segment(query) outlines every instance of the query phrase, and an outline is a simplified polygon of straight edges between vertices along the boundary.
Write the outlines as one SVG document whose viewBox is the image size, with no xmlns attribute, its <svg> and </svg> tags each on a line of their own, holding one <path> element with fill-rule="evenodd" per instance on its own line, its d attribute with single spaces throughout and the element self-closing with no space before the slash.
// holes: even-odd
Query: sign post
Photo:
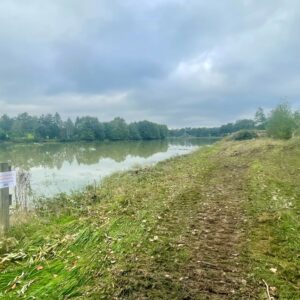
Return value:
<svg viewBox="0 0 300 300">
<path fill-rule="evenodd" d="M 15 186 L 16 184 L 16 173 L 15 171 L 11 171 L 11 167 L 6 163 L 0 163 L 0 236 L 4 236 L 7 231 L 9 227 L 9 207 L 10 203 L 9 188 Z"/>
</svg>

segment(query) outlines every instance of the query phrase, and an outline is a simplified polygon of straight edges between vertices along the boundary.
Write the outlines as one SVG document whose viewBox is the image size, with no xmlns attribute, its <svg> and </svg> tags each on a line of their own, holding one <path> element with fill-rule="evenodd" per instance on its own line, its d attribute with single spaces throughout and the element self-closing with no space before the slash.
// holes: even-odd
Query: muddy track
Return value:
<svg viewBox="0 0 300 300">
<path fill-rule="evenodd" d="M 135 266 L 127 277 L 120 277 L 119 286 L 130 287 L 129 291 L 124 290 L 116 299 L 174 299 L 182 300 L 223 299 L 258 299 L 259 292 L 258 288 L 249 274 L 249 268 L 246 250 L 249 225 L 247 218 L 246 205 L 248 200 L 247 189 L 248 171 L 252 161 L 247 148 L 236 152 L 220 148 L 218 152 L 197 160 L 186 161 L 182 157 L 182 170 L 172 182 L 172 172 L 165 181 L 168 188 L 167 199 L 161 211 L 161 219 L 154 231 L 158 238 L 167 237 L 169 247 L 157 248 L 156 257 L 151 257 L 153 263 L 149 263 L 149 258 L 142 257 L 140 267 Z M 187 257 L 184 262 L 180 263 L 168 258 L 174 256 L 174 251 L 187 253 Z M 159 254 L 164 255 L 164 259 L 159 258 Z"/>
<path fill-rule="evenodd" d="M 243 164 L 238 164 L 236 159 L 233 164 L 227 161 L 224 164 L 224 158 L 216 158 L 217 166 L 209 176 L 210 180 L 204 186 L 200 186 L 198 195 L 193 195 L 192 199 L 187 194 L 186 201 L 182 202 L 183 208 L 190 216 L 189 229 L 184 237 L 182 242 L 191 250 L 193 254 L 192 258 L 184 271 L 186 288 L 189 292 L 187 299 L 255 299 L 255 290 L 247 281 L 245 265 L 241 263 L 240 255 L 242 250 L 245 239 L 245 226 L 247 219 L 243 210 L 243 203 L 247 200 L 243 187 L 247 169 L 247 165 Z"/>
</svg>

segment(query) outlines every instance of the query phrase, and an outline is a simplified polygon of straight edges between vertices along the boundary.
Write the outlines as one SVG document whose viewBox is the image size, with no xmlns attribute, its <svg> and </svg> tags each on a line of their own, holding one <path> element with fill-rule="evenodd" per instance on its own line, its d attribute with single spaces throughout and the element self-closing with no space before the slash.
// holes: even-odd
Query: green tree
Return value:
<svg viewBox="0 0 300 300">
<path fill-rule="evenodd" d="M 85 116 L 87 117 L 77 118 L 75 124 L 76 135 L 77 139 L 84 140 L 90 140 L 88 141 L 97 140 L 101 140 L 104 138 L 104 134 L 103 125 L 99 122 L 97 118 L 93 117 Z"/>
<path fill-rule="evenodd" d="M 137 123 L 132 123 L 128 125 L 129 135 L 129 139 L 132 140 L 140 140 L 141 138 L 138 128 Z"/>
<path fill-rule="evenodd" d="M 74 139 L 75 130 L 75 126 L 73 122 L 69 117 L 65 122 L 63 121 L 60 128 L 60 140 L 65 141 L 69 141 Z"/>
<path fill-rule="evenodd" d="M 234 126 L 236 126 L 232 123 L 227 123 L 229 124 L 222 125 L 219 129 L 219 134 L 222 136 L 227 135 L 233 132 L 234 132 Z"/>
<path fill-rule="evenodd" d="M 110 140 L 125 140 L 129 138 L 129 129 L 124 119 L 118 117 L 116 118 L 110 122 L 106 123 L 105 130 L 105 136 Z"/>
<path fill-rule="evenodd" d="M 234 131 L 238 131 L 246 129 L 248 130 L 250 129 L 254 129 L 255 127 L 255 122 L 253 120 L 249 119 L 241 119 L 243 120 L 239 120 L 235 122 L 233 129 Z"/>
<path fill-rule="evenodd" d="M 8 137 L 5 131 L 1 128 L 0 129 L 0 141 L 8 140 L 7 139 Z"/>
<path fill-rule="evenodd" d="M 255 114 L 255 124 L 258 129 L 265 129 L 267 119 L 265 115 L 264 110 L 260 107 L 259 107 Z"/>
<path fill-rule="evenodd" d="M 0 121 L 0 127 L 5 134 L 5 135 L 9 135 L 10 132 L 14 121 L 10 117 L 5 114 L 1 116 Z"/>
<path fill-rule="evenodd" d="M 281 139 L 288 139 L 292 137 L 294 129 L 295 129 L 295 122 L 294 117 L 292 111 L 290 107 L 287 103 L 284 103 L 279 105 L 272 111 L 267 124 L 267 132 L 270 137 Z"/>
<path fill-rule="evenodd" d="M 300 111 L 296 111 L 294 114 L 295 129 L 295 133 L 298 137 L 300 134 Z"/>
<path fill-rule="evenodd" d="M 148 121 L 140 121 L 142 122 L 138 122 L 137 124 L 141 138 L 145 140 L 160 139 L 160 131 L 158 126 L 159 125 Z"/>
<path fill-rule="evenodd" d="M 11 130 L 13 136 L 20 138 L 24 138 L 30 135 L 30 136 L 34 136 L 34 134 L 38 126 L 38 118 L 31 116 L 27 113 L 23 113 L 18 115 L 16 119 L 14 119 Z"/>
<path fill-rule="evenodd" d="M 110 122 L 106 123 L 102 123 L 95 117 L 77 117 L 75 123 L 70 119 L 63 121 L 58 113 L 43 115 L 39 117 L 32 116 L 27 113 L 22 113 L 15 118 L 11 118 L 5 114 L 0 117 L 0 126 L 1 140 L 8 139 L 26 139 L 31 141 L 38 140 L 53 139 L 65 141 L 72 140 L 104 140 L 104 138 L 111 140 L 125 140 L 129 139 L 133 140 L 146 139 L 156 139 L 165 138 L 169 132 L 167 126 L 145 121 L 137 123 L 126 124 L 125 120 L 121 118 L 116 118 Z"/>
<path fill-rule="evenodd" d="M 46 139 L 58 139 L 60 136 L 60 128 L 58 123 L 56 117 L 51 115 L 52 114 L 46 114 L 48 115 L 43 115 L 39 118 L 38 122 L 38 126 L 36 130 L 36 133 L 39 138 Z"/>
<path fill-rule="evenodd" d="M 165 139 L 168 135 L 168 127 L 165 125 L 158 125 L 160 133 L 160 137 L 161 139 Z"/>
<path fill-rule="evenodd" d="M 73 122 L 69 117 L 66 122 L 65 121 L 64 126 L 66 134 L 66 139 L 68 140 L 72 140 L 74 138 L 75 130 L 75 126 Z"/>
</svg>

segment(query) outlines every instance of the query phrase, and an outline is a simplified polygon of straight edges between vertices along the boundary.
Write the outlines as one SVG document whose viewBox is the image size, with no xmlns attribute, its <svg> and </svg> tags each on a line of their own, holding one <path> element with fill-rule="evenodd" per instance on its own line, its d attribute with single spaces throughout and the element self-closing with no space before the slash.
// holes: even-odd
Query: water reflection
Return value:
<svg viewBox="0 0 300 300">
<path fill-rule="evenodd" d="M 221 139 L 217 138 L 171 138 L 169 139 L 168 140 L 169 144 L 173 145 L 190 146 L 202 146 L 209 145 L 213 144 L 219 140 Z"/>
<path fill-rule="evenodd" d="M 61 143 L 45 144 L 5 144 L 0 145 L 0 161 L 8 162 L 15 168 L 29 171 L 31 175 L 31 186 L 34 193 L 40 195 L 51 196 L 59 192 L 67 192 L 80 189 L 93 182 L 98 182 L 103 178 L 117 171 L 127 170 L 137 166 L 151 165 L 158 162 L 173 156 L 187 153 L 200 146 L 213 143 L 215 140 L 203 139 L 176 139 L 172 140 L 159 141 L 117 142 L 87 143 L 71 143 L 65 144 Z"/>
<path fill-rule="evenodd" d="M 61 169 L 64 163 L 64 162 L 90 165 L 98 163 L 100 159 L 109 158 L 117 162 L 123 162 L 128 155 L 146 158 L 158 152 L 166 152 L 168 149 L 168 141 L 142 141 L 140 142 L 117 142 L 95 143 L 74 143 L 32 144 L 18 144 L 0 145 L 0 161 L 4 161 L 9 162 L 12 166 L 21 168 L 25 170 L 29 170 L 34 167 L 44 167 Z"/>
</svg>

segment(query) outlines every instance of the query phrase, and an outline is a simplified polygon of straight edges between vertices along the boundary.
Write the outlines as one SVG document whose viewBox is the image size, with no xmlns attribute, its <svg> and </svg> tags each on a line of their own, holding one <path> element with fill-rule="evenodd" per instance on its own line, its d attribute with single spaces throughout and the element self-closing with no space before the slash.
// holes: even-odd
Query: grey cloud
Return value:
<svg viewBox="0 0 300 300">
<path fill-rule="evenodd" d="M 298 109 L 300 105 L 300 85 L 299 64 L 300 38 L 298 30 L 300 23 L 300 4 L 295 0 L 269 0 L 263 1 L 249 0 L 211 1 L 189 0 L 131 0 L 97 1 L 61 0 L 43 1 L 31 0 L 24 2 L 13 0 L 1 0 L 0 7 L 0 101 L 2 112 L 18 113 L 26 110 L 33 113 L 43 113 L 56 110 L 65 115 L 92 114 L 104 119 L 119 115 L 131 120 L 146 119 L 167 123 L 171 126 L 211 126 L 252 114 L 258 105 L 268 109 L 275 105 L 284 97 Z"/>
</svg>

